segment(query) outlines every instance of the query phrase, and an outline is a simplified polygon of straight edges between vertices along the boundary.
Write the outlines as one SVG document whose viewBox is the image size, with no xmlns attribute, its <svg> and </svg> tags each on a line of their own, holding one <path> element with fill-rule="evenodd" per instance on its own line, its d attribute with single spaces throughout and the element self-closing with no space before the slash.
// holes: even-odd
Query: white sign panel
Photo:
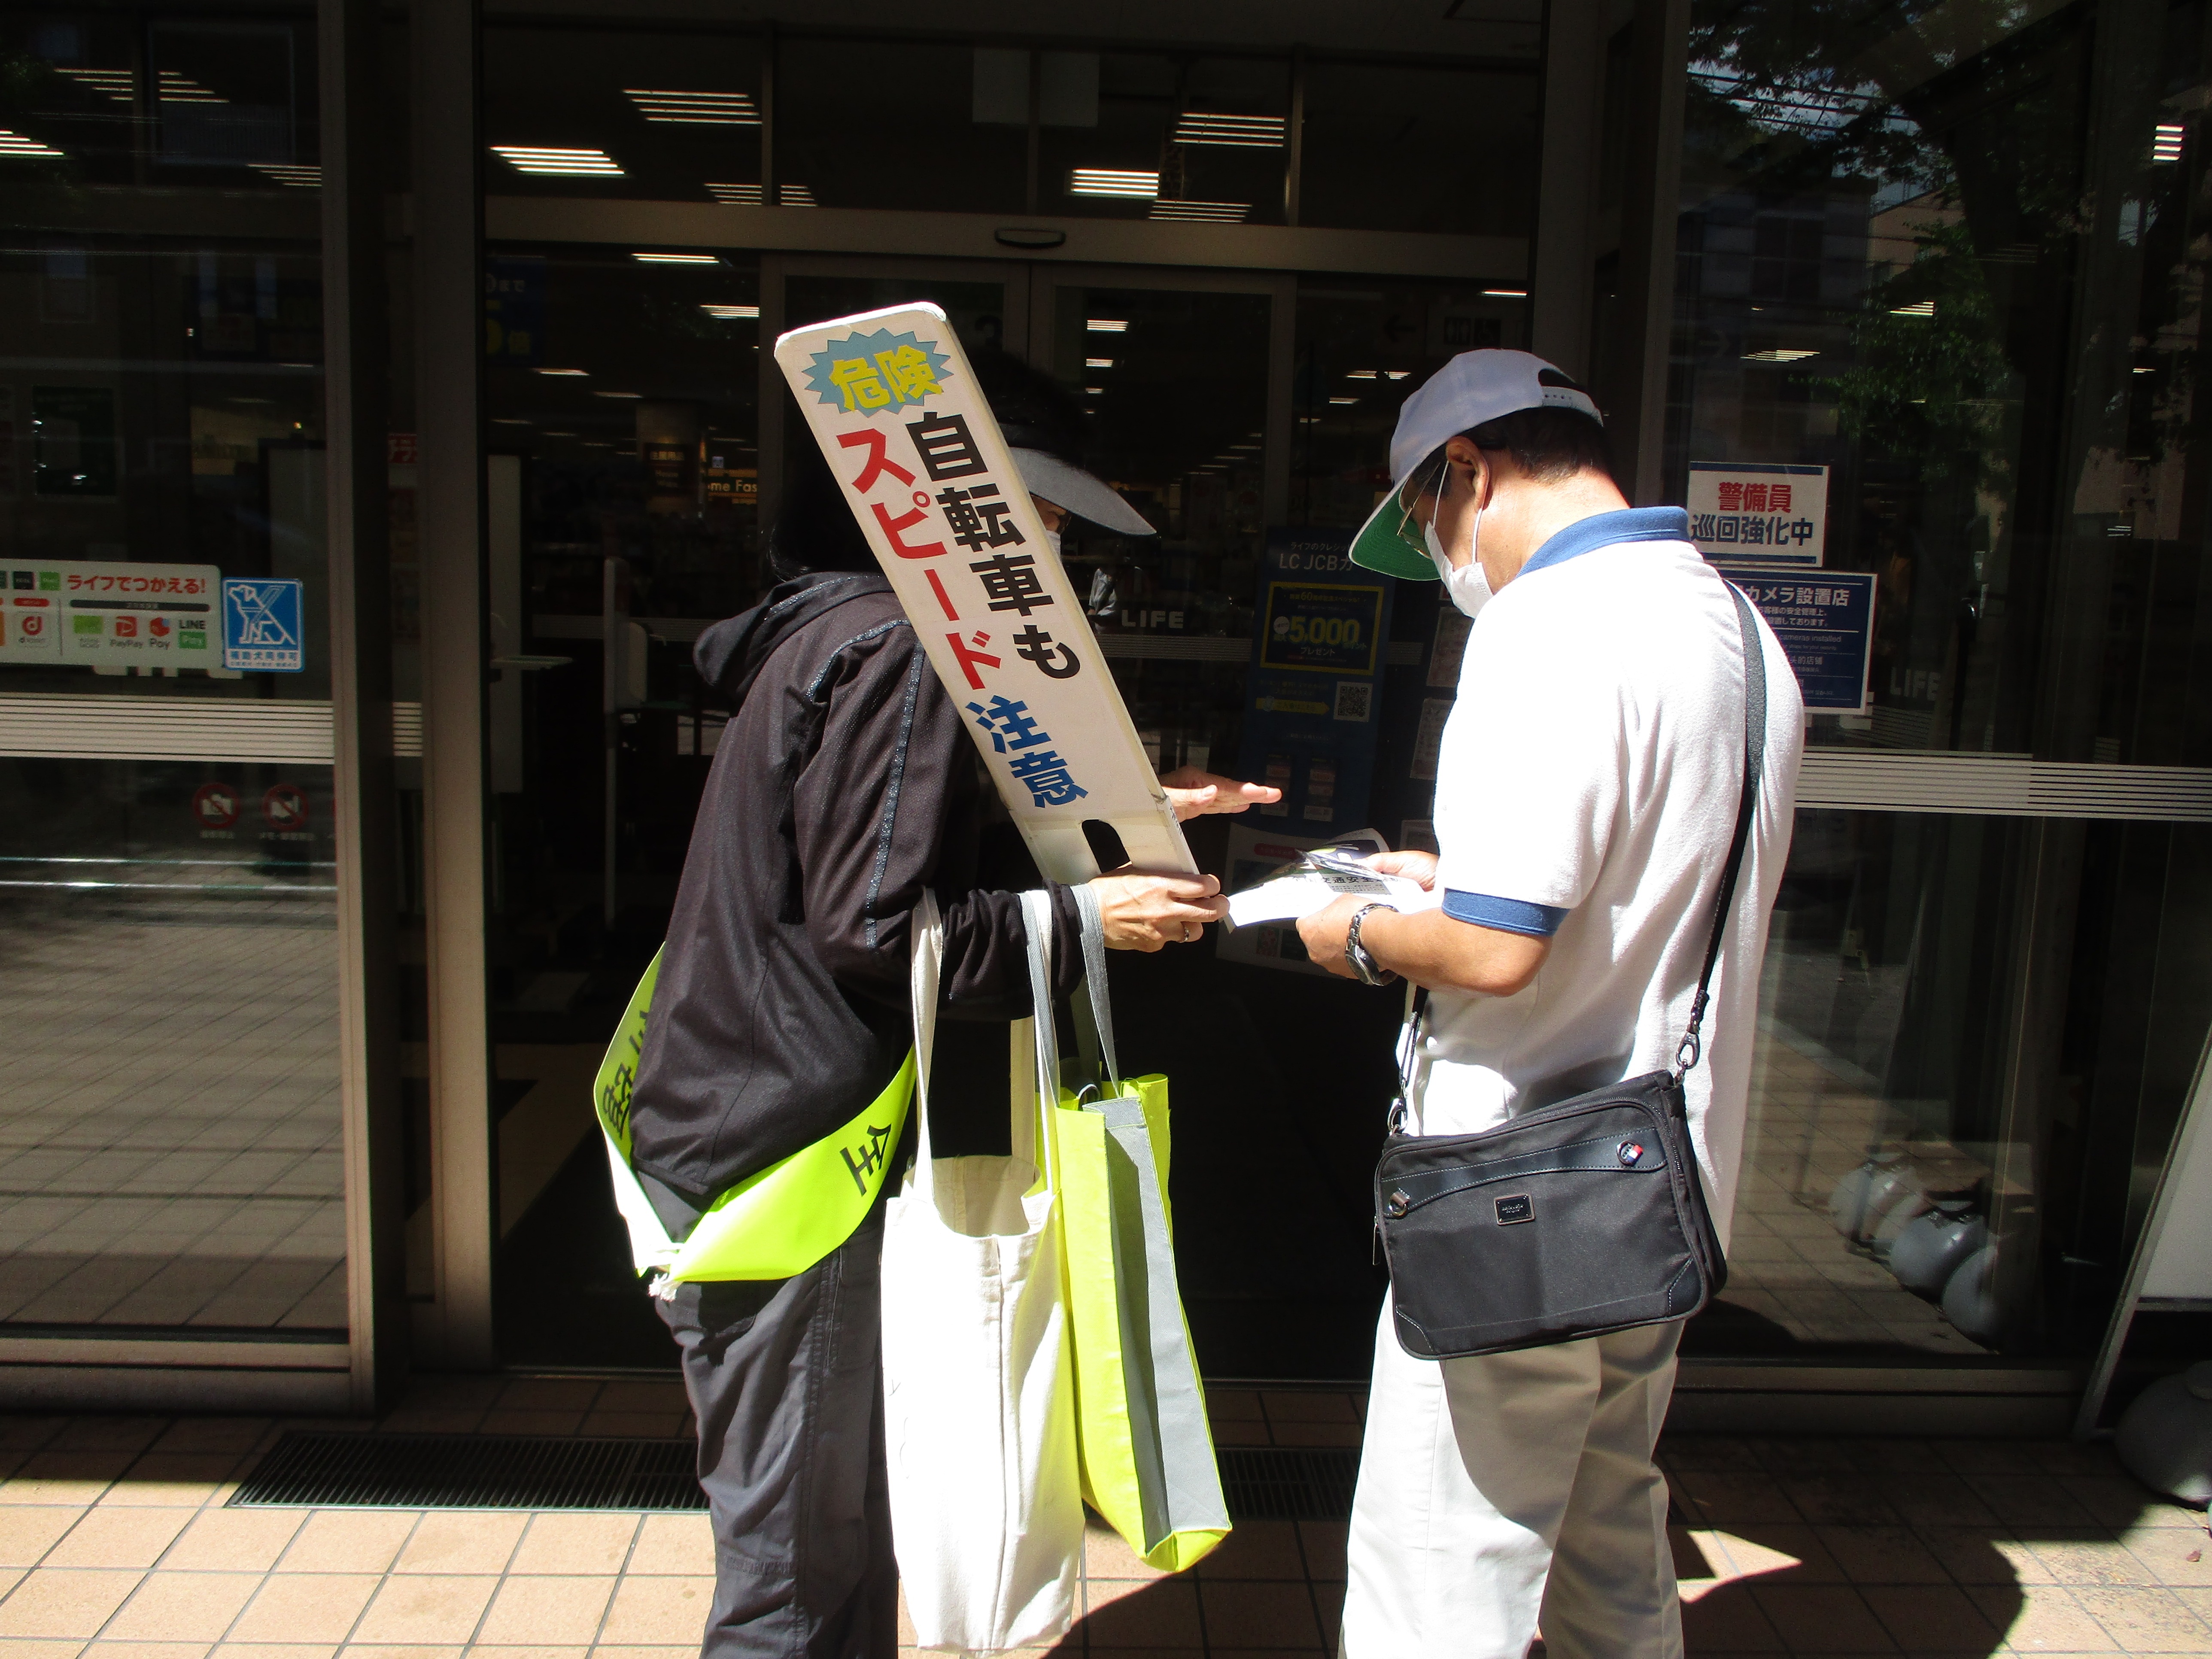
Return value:
<svg viewBox="0 0 2212 1659">
<path fill-rule="evenodd" d="M 1196 867 L 1085 616 L 943 311 L 922 303 L 860 314 L 781 335 L 775 357 L 846 497 L 1045 877 L 1072 883 L 1098 873 L 1081 824 L 1090 819 L 1112 825 L 1133 862 L 1150 868 L 1192 872 Z"/>
<path fill-rule="evenodd" d="M 1707 557 L 1752 561 L 1763 564 L 1817 567 L 1824 565 L 1828 471 L 1827 466 L 1749 463 L 1692 462 L 1689 465 L 1686 506 L 1691 520 L 1691 539 Z"/>
<path fill-rule="evenodd" d="M 220 574 L 215 567 L 128 562 L 87 562 L 0 558 L 0 663 L 221 669 Z"/>
</svg>

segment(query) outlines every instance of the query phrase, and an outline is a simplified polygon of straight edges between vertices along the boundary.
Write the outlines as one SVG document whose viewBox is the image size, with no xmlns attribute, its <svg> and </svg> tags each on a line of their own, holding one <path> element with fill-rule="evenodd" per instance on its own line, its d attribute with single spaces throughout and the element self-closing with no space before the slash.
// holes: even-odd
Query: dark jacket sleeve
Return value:
<svg viewBox="0 0 2212 1659">
<path fill-rule="evenodd" d="M 793 835 L 803 877 L 808 937 L 819 959 L 847 992 L 902 1007 L 908 999 L 909 915 L 926 885 L 937 890 L 945 933 L 941 986 L 945 1013 L 955 1018 L 1014 1019 L 1031 1009 L 1024 930 L 1018 893 L 980 889 L 945 891 L 939 873 L 945 857 L 948 826 L 975 820 L 963 795 L 974 787 L 972 743 L 908 625 L 902 622 L 844 647 L 825 669 L 814 696 L 823 704 L 818 744 L 794 781 Z M 1054 996 L 1066 995 L 1082 978 L 1079 916 L 1072 889 L 1050 884 L 1055 921 L 1052 943 Z"/>
</svg>

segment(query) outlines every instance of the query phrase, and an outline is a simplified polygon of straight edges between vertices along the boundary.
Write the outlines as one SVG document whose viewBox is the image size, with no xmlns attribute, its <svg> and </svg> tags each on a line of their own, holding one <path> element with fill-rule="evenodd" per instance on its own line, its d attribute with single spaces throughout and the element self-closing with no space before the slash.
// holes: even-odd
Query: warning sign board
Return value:
<svg viewBox="0 0 2212 1659">
<path fill-rule="evenodd" d="M 776 360 L 938 674 L 963 714 L 985 763 L 1045 877 L 1066 883 L 1087 879 L 1099 870 L 1081 827 L 1087 819 L 1111 824 L 1133 862 L 1153 869 L 1192 871 L 1196 867 L 1070 583 L 943 311 L 926 303 L 867 313 L 783 334 Z"/>
<path fill-rule="evenodd" d="M 0 557 L 0 663 L 180 668 L 222 666 L 210 642 L 216 630 L 220 574 L 215 567 L 130 562 L 20 560 Z"/>
</svg>

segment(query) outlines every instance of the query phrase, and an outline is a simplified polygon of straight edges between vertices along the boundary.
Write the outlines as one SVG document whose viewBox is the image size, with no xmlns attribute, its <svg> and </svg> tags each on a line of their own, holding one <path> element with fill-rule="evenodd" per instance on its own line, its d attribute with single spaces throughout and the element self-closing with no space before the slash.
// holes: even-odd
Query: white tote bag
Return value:
<svg viewBox="0 0 2212 1659">
<path fill-rule="evenodd" d="M 1068 1629 L 1084 1529 L 1071 1369 L 1061 1297 L 1057 1194 L 1048 1161 L 1040 1181 L 1036 1097 L 1015 1078 L 1012 1156 L 933 1157 L 927 1108 L 943 934 L 934 900 L 926 893 L 913 915 L 912 994 L 918 1079 L 919 1157 L 898 1194 L 887 1202 L 882 1263 L 883 1349 L 890 1497 L 896 1555 L 920 1648 L 975 1655 L 1052 1642 Z M 1017 1025 L 1017 1047 L 1034 1046 Z"/>
</svg>

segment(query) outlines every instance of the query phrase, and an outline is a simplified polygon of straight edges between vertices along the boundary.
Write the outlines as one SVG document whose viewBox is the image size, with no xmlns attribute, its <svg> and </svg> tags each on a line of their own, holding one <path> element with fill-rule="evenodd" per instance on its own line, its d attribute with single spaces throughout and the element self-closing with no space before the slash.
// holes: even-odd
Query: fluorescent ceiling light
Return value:
<svg viewBox="0 0 2212 1659">
<path fill-rule="evenodd" d="M 542 434 L 548 437 L 568 439 L 573 439 L 578 435 L 574 432 L 567 431 L 549 431 Z"/>
<path fill-rule="evenodd" d="M 1182 144 L 1264 148 L 1282 148 L 1285 143 L 1286 123 L 1284 117 L 1192 112 L 1179 118 L 1172 135 L 1173 142 Z"/>
<path fill-rule="evenodd" d="M 2131 370 L 2134 374 L 2148 374 L 2155 372 L 2154 368 L 2147 366 L 2137 366 Z"/>
<path fill-rule="evenodd" d="M 1232 454 L 1242 452 L 1255 452 L 1262 449 L 1262 444 L 1256 442 L 1246 441 L 1227 446 L 1228 449 Z"/>
<path fill-rule="evenodd" d="M 38 140 L 11 131 L 0 131 L 0 156 L 41 157 L 52 158 L 64 156 L 64 152 L 45 144 Z"/>
<path fill-rule="evenodd" d="M 1085 395 L 1094 397 L 1102 395 L 1104 389 L 1103 386 L 1085 386 L 1084 390 Z M 2138 370 L 2139 373 L 2146 373 L 2150 371 L 2145 370 Z"/>
<path fill-rule="evenodd" d="M 558 377 L 588 377 L 589 372 L 578 368 L 542 368 L 535 371 L 542 374 Z"/>
<path fill-rule="evenodd" d="M 1378 379 L 1378 371 L 1371 368 L 1346 371 L 1346 378 L 1367 380 L 1373 380 Z"/>
<path fill-rule="evenodd" d="M 1790 363 L 1819 356 L 1818 350 L 1802 349 L 1770 349 L 1743 354 L 1743 361 L 1772 363 Z"/>
<path fill-rule="evenodd" d="M 1078 196 L 1152 198 L 1158 195 L 1159 175 L 1158 172 L 1088 167 L 1075 167 L 1071 173 L 1067 193 Z"/>
<path fill-rule="evenodd" d="M 1105 357 L 1086 357 L 1085 367 L 1090 368 L 1109 369 L 1115 366 L 1115 360 Z"/>
<path fill-rule="evenodd" d="M 689 91 L 624 88 L 625 95 L 631 99 L 649 123 L 759 126 L 762 118 L 751 95 L 740 92 Z"/>
<path fill-rule="evenodd" d="M 1115 333 L 1126 332 L 1128 327 L 1127 319 L 1093 318 L 1086 319 L 1086 327 L 1089 331 Z"/>
<path fill-rule="evenodd" d="M 313 165 L 252 162 L 248 165 L 280 185 L 294 188 L 319 189 L 321 182 L 321 168 Z"/>
<path fill-rule="evenodd" d="M 2151 159 L 2154 163 L 2168 163 L 2179 161 L 2182 153 L 2185 132 L 2185 127 L 2179 125 L 2160 123 L 2154 127 Z"/>
<path fill-rule="evenodd" d="M 225 103 L 227 100 L 179 72 L 166 70 L 159 72 L 157 79 L 157 94 L 161 101 Z"/>
<path fill-rule="evenodd" d="M 1927 318 L 1935 315 L 1935 303 L 1931 299 L 1900 307 L 1891 308 L 1890 314 L 1895 315 Z"/>
<path fill-rule="evenodd" d="M 130 104 L 135 100 L 135 76 L 129 69 L 82 69 L 64 67 L 59 72 L 118 102 Z"/>
<path fill-rule="evenodd" d="M 1397 381 L 1407 378 L 1412 371 L 1402 370 L 1384 370 L 1385 378 L 1389 380 Z"/>
<path fill-rule="evenodd" d="M 1347 405 L 1355 404 L 1361 400 L 1356 397 L 1346 396 L 1331 397 L 1329 401 L 1332 405 Z"/>
<path fill-rule="evenodd" d="M 1148 217 L 1162 221 L 1197 221 L 1223 222 L 1243 222 L 1251 210 L 1251 204 L 1173 200 L 1155 200 Z"/>
<path fill-rule="evenodd" d="M 641 394 L 631 392 L 594 390 L 593 396 L 603 398 L 629 400 L 637 400 L 641 398 Z"/>
<path fill-rule="evenodd" d="M 618 177 L 625 174 L 608 153 L 601 149 L 497 145 L 489 147 L 521 173 L 538 175 Z"/>
<path fill-rule="evenodd" d="M 718 256 L 702 253 L 634 252 L 631 257 L 641 263 L 696 265 L 719 265 L 721 262 Z"/>
<path fill-rule="evenodd" d="M 1528 297 L 1528 290 L 1524 289 L 1512 288 L 1493 288 L 1482 290 L 1482 294 L 1487 297 L 1498 297 L 1524 298 Z"/>
<path fill-rule="evenodd" d="M 725 183 L 708 182 L 705 186 L 720 204 L 726 205 L 762 205 L 763 202 L 763 186 L 757 183 Z"/>
<path fill-rule="evenodd" d="M 798 184 L 781 184 L 777 186 L 778 204 L 782 206 L 813 208 L 818 205 L 808 186 Z"/>
<path fill-rule="evenodd" d="M 703 303 L 700 307 L 709 317 L 721 320 L 757 320 L 761 313 L 758 305 Z"/>
<path fill-rule="evenodd" d="M 524 417 L 492 417 L 492 423 L 501 424 L 531 425 L 531 422 Z"/>
</svg>

